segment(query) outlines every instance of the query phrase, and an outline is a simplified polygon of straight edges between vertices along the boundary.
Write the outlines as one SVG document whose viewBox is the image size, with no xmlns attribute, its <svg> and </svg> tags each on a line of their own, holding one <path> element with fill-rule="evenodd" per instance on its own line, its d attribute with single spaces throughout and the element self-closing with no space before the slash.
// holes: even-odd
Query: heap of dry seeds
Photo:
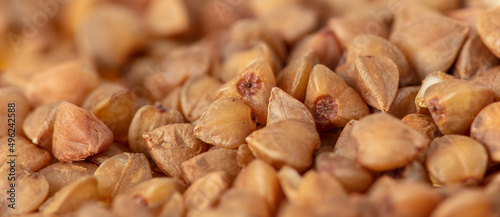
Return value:
<svg viewBox="0 0 500 217">
<path fill-rule="evenodd" d="M 0 79 L 0 216 L 43 217 L 302 217 L 340 216 L 345 217 L 417 217 L 500 216 L 500 12 L 500 4 L 494 0 L 96 0 L 0 0 L 0 36 Z M 13 154 L 17 155 L 15 165 L 7 163 Z"/>
</svg>

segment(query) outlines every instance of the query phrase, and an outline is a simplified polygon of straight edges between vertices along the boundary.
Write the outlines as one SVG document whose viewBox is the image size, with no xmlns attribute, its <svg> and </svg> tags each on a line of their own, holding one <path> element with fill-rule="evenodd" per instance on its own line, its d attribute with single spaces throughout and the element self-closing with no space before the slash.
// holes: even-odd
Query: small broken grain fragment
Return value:
<svg viewBox="0 0 500 217">
<path fill-rule="evenodd" d="M 381 171 L 394 169 L 402 166 L 414 160 L 420 152 L 427 148 L 430 141 L 427 137 L 415 130 L 407 126 L 397 119 L 388 114 L 382 113 L 377 113 L 368 116 L 362 119 L 354 125 L 351 134 L 358 144 L 358 149 L 356 155 L 356 159 L 364 166 L 374 171 Z"/>
<path fill-rule="evenodd" d="M 98 182 L 98 190 L 99 200 L 106 201 L 111 201 L 113 197 L 144 181 L 148 180 L 152 178 L 152 174 L 150 165 L 145 155 L 141 153 L 124 153 L 110 158 L 100 165 L 94 174 Z"/>
<path fill-rule="evenodd" d="M 247 137 L 246 140 L 252 153 L 258 158 L 263 160 L 278 169 L 285 165 L 293 167 L 299 171 L 304 171 L 312 165 L 312 154 L 315 149 L 319 148 L 320 144 L 320 139 L 318 134 L 314 127 L 301 121 L 295 120 L 285 120 L 280 122 L 267 126 L 254 132 Z"/>
<path fill-rule="evenodd" d="M 86 176 L 93 175 L 95 171 L 98 167 L 95 164 L 83 162 L 77 162 L 75 163 L 59 163 L 53 164 L 39 171 L 39 174 L 43 176 L 47 179 L 49 186 L 49 191 L 48 195 L 49 197 L 53 195 L 65 186 L 69 185 L 81 177 Z"/>
<path fill-rule="evenodd" d="M 183 162 L 181 166 L 182 168 L 182 172 L 187 183 L 193 183 L 200 178 L 211 172 L 222 171 L 227 172 L 229 176 L 233 178 L 237 176 L 241 169 L 237 161 L 237 154 L 236 150 L 226 149 L 216 149 L 205 152 Z"/>
<path fill-rule="evenodd" d="M 271 92 L 268 108 L 267 126 L 286 120 L 298 120 L 310 125 L 314 127 L 315 125 L 314 119 L 312 115 L 302 102 L 297 100 L 279 88 L 274 87 Z"/>
<path fill-rule="evenodd" d="M 144 134 L 144 139 L 146 142 L 150 155 L 155 162 L 165 174 L 182 180 L 183 178 L 181 168 L 181 164 L 185 161 L 200 154 L 208 150 L 208 145 L 194 136 L 193 132 L 194 126 L 187 123 L 181 123 L 179 124 L 171 124 L 162 126 Z"/>
<path fill-rule="evenodd" d="M 131 122 L 130 126 L 128 130 L 128 141 L 130 149 L 134 152 L 145 153 L 143 154 L 149 155 L 146 142 L 143 137 L 143 134 L 151 131 L 158 127 L 165 125 L 179 123 L 183 123 L 184 119 L 181 113 L 174 109 L 170 109 L 165 107 L 158 103 L 154 105 L 146 105 L 140 108 L 135 114 Z"/>
<path fill-rule="evenodd" d="M 434 123 L 432 118 L 431 117 L 426 115 L 413 113 L 413 114 L 406 115 L 406 116 L 401 119 L 402 122 L 411 128 L 415 130 L 416 130 L 424 135 L 431 141 L 435 138 L 442 135 L 438 128 Z"/>
<path fill-rule="evenodd" d="M 477 185 L 483 178 L 487 169 L 488 159 L 488 154 L 486 148 L 480 143 L 469 137 L 457 135 L 445 135 L 445 136 L 437 138 L 432 142 L 427 153 L 426 167 L 431 177 L 439 183 L 446 185 L 460 184 L 467 185 Z"/>
<path fill-rule="evenodd" d="M 494 94 L 492 90 L 480 83 L 464 80 L 452 79 L 454 80 L 447 80 L 431 86 L 425 91 L 425 101 L 433 118 L 435 123 L 443 134 L 465 134 L 470 130 L 470 126 L 475 116 L 486 106 L 494 101 Z"/>
<path fill-rule="evenodd" d="M 367 105 L 355 90 L 347 85 L 342 78 L 323 65 L 318 64 L 313 69 L 310 76 L 307 89 L 305 104 L 314 117 L 318 130 L 323 131 L 339 127 L 344 127 L 351 119 L 359 119 L 369 114 L 369 110 Z"/>
<path fill-rule="evenodd" d="M 241 101 L 237 99 L 225 97 L 217 100 L 208 106 L 208 107 L 201 117 L 193 130 L 196 137 L 197 138 L 209 144 L 223 148 L 235 148 L 245 143 L 245 138 L 256 129 L 255 117 L 252 112 L 251 108 Z"/>
<path fill-rule="evenodd" d="M 80 161 L 90 156 L 100 153 L 109 147 L 113 140 L 113 134 L 109 128 L 93 114 L 75 105 L 68 102 L 62 102 L 57 108 L 57 109 L 54 121 L 54 129 L 52 151 L 55 157 L 62 162 L 67 162 Z"/>
<path fill-rule="evenodd" d="M 500 23 L 497 21 L 500 20 L 500 7 L 495 7 L 488 10 L 479 16 L 476 21 L 476 26 L 479 34 L 481 38 L 484 43 L 496 56 L 500 58 L 500 29 L 499 31 Z"/>
<path fill-rule="evenodd" d="M 500 161 L 500 102 L 496 102 L 487 106 L 479 112 L 472 123 L 471 130 L 471 137 L 482 143 L 487 149 L 489 154 L 490 160 L 496 162 Z"/>
<path fill-rule="evenodd" d="M 307 51 L 309 52 L 305 52 L 295 59 L 289 62 L 289 63 L 280 73 L 277 78 L 277 86 L 298 100 L 302 102 L 305 100 L 307 85 L 309 78 L 311 72 L 314 65 L 316 65 L 317 59 L 312 51 Z"/>
<path fill-rule="evenodd" d="M 360 95 L 369 105 L 382 111 L 387 112 L 392 104 L 397 93 L 399 80 L 399 74 L 397 66 L 392 60 L 384 56 L 362 56 L 355 61 L 357 72 L 357 80 L 355 88 Z"/>
<path fill-rule="evenodd" d="M 136 109 L 132 92 L 120 84 L 114 83 L 104 83 L 99 86 L 89 94 L 83 104 L 82 108 L 91 112 L 109 128 L 113 133 L 115 142 L 126 143 L 127 139 L 128 130 Z"/>
<path fill-rule="evenodd" d="M 409 114 L 416 113 L 417 111 L 416 107 L 414 104 L 415 99 L 420 88 L 419 86 L 411 86 L 407 87 L 404 87 L 399 89 L 394 100 L 389 109 L 387 113 L 392 115 L 400 119 Z"/>
<path fill-rule="evenodd" d="M 269 101 L 269 99 L 272 88 L 276 86 L 276 81 L 272 70 L 267 62 L 259 60 L 253 63 L 238 76 L 221 86 L 216 93 L 216 99 L 228 97 L 239 99 L 251 108 L 257 118 L 257 123 L 265 124 L 267 120 L 267 112 Z"/>
</svg>

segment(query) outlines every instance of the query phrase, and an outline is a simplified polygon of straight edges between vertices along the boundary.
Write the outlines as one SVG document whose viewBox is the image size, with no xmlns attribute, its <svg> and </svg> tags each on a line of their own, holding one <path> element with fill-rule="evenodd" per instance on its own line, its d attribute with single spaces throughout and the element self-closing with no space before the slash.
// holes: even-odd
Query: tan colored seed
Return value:
<svg viewBox="0 0 500 217">
<path fill-rule="evenodd" d="M 319 64 L 327 65 L 325 66 L 332 68 L 336 66 L 338 62 L 342 52 L 340 47 L 333 32 L 326 28 L 323 28 L 314 33 L 310 35 L 305 37 L 294 46 L 288 60 L 289 64 L 297 60 L 304 54 L 310 51 L 312 51 Z"/>
<path fill-rule="evenodd" d="M 277 175 L 280 183 L 281 188 L 288 201 L 295 202 L 293 203 L 297 203 L 300 199 L 298 195 L 298 191 L 302 181 L 302 178 L 298 171 L 291 167 L 284 165 L 279 171 Z"/>
<path fill-rule="evenodd" d="M 237 157 L 238 165 L 243 168 L 247 166 L 250 162 L 254 160 L 255 158 L 254 154 L 253 154 L 248 145 L 249 144 L 244 144 L 240 146 L 239 145 L 237 152 Z"/>
<path fill-rule="evenodd" d="M 487 48 L 478 35 L 473 35 L 468 38 L 465 43 L 456 61 L 453 73 L 456 77 L 463 79 L 471 79 L 476 75 L 481 73 L 485 71 L 493 66 L 498 65 L 500 62 L 496 56 Z"/>
<path fill-rule="evenodd" d="M 149 27 L 155 34 L 163 36 L 167 36 L 174 35 L 185 32 L 189 29 L 189 17 L 188 12 L 186 6 L 183 2 L 178 0 L 170 1 L 153 0 L 149 4 L 146 10 L 146 21 Z M 168 20 L 170 22 L 164 22 L 164 20 Z"/>
<path fill-rule="evenodd" d="M 418 113 L 426 113 L 428 109 L 427 110 L 428 107 L 425 101 L 424 95 L 428 88 L 433 85 L 441 82 L 447 80 L 455 79 L 456 78 L 446 73 L 440 71 L 436 71 L 431 73 L 426 76 L 422 82 L 422 84 L 415 98 L 415 103 L 417 110 Z"/>
<path fill-rule="evenodd" d="M 9 162 L 9 158 L 8 155 L 13 154 L 10 150 L 11 146 L 8 144 L 15 144 L 11 147 L 14 147 L 15 153 L 19 153 L 16 159 L 16 163 L 32 171 L 37 172 L 49 164 L 51 160 L 51 156 L 49 152 L 34 145 L 24 138 L 24 137 L 17 136 L 13 138 L 7 137 L 2 137 L 0 140 L 0 162 Z"/>
<path fill-rule="evenodd" d="M 240 189 L 231 188 L 222 195 L 219 200 L 218 207 L 222 208 L 238 210 L 238 212 L 242 212 L 249 213 L 255 216 L 262 217 L 270 217 L 270 215 L 266 201 L 262 200 L 257 194 Z"/>
<path fill-rule="evenodd" d="M 178 111 L 181 111 L 182 109 L 180 103 L 180 97 L 182 88 L 181 86 L 172 90 L 161 102 L 162 105 L 167 108 L 174 109 Z"/>
<path fill-rule="evenodd" d="M 401 121 L 408 126 L 413 129 L 421 133 L 425 136 L 431 141 L 435 138 L 441 135 L 441 133 L 438 128 L 434 123 L 431 117 L 427 116 L 428 115 L 417 114 L 413 113 L 413 114 L 406 115 Z"/>
<path fill-rule="evenodd" d="M 455 135 L 447 135 L 434 139 L 427 153 L 426 167 L 432 178 L 439 182 L 440 184 L 449 185 L 455 184 L 474 185 L 481 181 L 486 171 L 488 160 L 488 155 L 484 146 L 470 137 Z"/>
<path fill-rule="evenodd" d="M 272 50 L 266 43 L 259 41 L 252 47 L 246 50 L 240 51 L 233 54 L 226 59 L 224 61 L 219 72 L 216 72 L 215 77 L 224 82 L 228 82 L 237 77 L 249 67 L 253 64 L 258 61 L 266 62 L 271 68 L 272 73 L 278 73 L 281 69 L 281 63 Z"/>
<path fill-rule="evenodd" d="M 343 198 L 347 196 L 347 194 L 341 183 L 335 178 L 326 173 L 319 173 L 313 170 L 306 172 L 303 177 L 297 192 L 298 200 L 298 204 L 312 206 L 329 203 L 333 200 Z"/>
<path fill-rule="evenodd" d="M 35 144 L 47 150 L 52 150 L 52 146 L 54 126 L 54 121 L 57 110 L 57 107 L 63 102 L 56 102 L 37 107 L 36 109 L 29 113 L 25 120 L 23 124 L 23 130 L 26 136 Z"/>
<path fill-rule="evenodd" d="M 115 216 L 126 217 L 132 217 L 136 216 L 147 217 L 154 217 L 154 216 L 151 211 L 147 206 L 144 201 L 142 197 L 131 198 L 127 196 L 123 195 L 119 195 L 114 198 L 112 205 L 112 212 L 113 212 Z"/>
<path fill-rule="evenodd" d="M 237 154 L 235 150 L 225 149 L 217 149 L 215 150 L 211 150 L 198 155 L 182 163 L 182 172 L 187 183 L 194 183 L 195 181 L 209 173 L 219 171 L 226 171 L 233 179 L 238 174 L 241 169 L 237 162 L 236 158 Z"/>
<path fill-rule="evenodd" d="M 306 93 L 308 80 L 313 67 L 317 62 L 316 58 L 313 52 L 309 51 L 304 53 L 300 56 L 290 62 L 280 73 L 277 78 L 277 86 L 298 100 L 302 102 L 305 100 Z"/>
<path fill-rule="evenodd" d="M 492 209 L 494 205 L 491 200 L 486 193 L 479 190 L 465 190 L 452 196 L 441 203 L 435 210 L 430 217 L 456 217 L 479 216 L 489 217 L 496 216 L 492 213 Z"/>
<path fill-rule="evenodd" d="M 284 165 L 288 165 L 302 172 L 306 170 L 312 163 L 312 154 L 315 149 L 319 148 L 320 144 L 320 138 L 314 127 L 307 124 L 301 121 L 295 120 L 285 120 L 265 127 L 256 131 L 248 136 L 245 140 L 256 157 L 261 159 L 278 169 Z"/>
<path fill-rule="evenodd" d="M 358 80 L 358 73 L 356 67 L 356 61 L 359 57 L 368 56 L 384 56 L 392 60 L 396 64 L 399 77 L 399 85 L 404 86 L 415 84 L 419 82 L 418 76 L 413 72 L 411 70 L 408 62 L 400 49 L 386 39 L 373 35 L 360 35 L 355 37 L 352 42 L 347 47 L 343 57 L 338 66 L 336 66 L 335 70 L 346 82 L 349 86 L 356 87 Z"/>
<path fill-rule="evenodd" d="M 484 43 L 496 56 L 500 58 L 500 42 L 499 38 L 500 36 L 500 32 L 498 29 L 500 25 L 498 22 L 500 15 L 499 16 L 500 7 L 495 7 L 488 10 L 479 16 L 476 21 L 476 26 L 479 34 L 481 38 Z"/>
<path fill-rule="evenodd" d="M 500 112 L 500 102 L 496 102 L 487 106 L 475 117 L 471 127 L 471 137 L 482 143 L 488 150 L 490 160 L 497 162 L 500 161 Z"/>
<path fill-rule="evenodd" d="M 107 149 L 113 140 L 113 134 L 106 125 L 93 114 L 68 102 L 62 102 L 57 108 L 57 109 L 54 121 L 54 129 L 52 151 L 53 155 L 59 160 L 63 162 L 70 162 L 83 160 L 88 157 L 99 153 Z"/>
<path fill-rule="evenodd" d="M 194 133 L 197 138 L 209 144 L 224 148 L 235 148 L 245 143 L 245 138 L 256 129 L 255 117 L 252 112 L 251 108 L 246 105 L 240 100 L 232 98 L 221 98 L 212 103 L 203 114 L 194 128 Z"/>
<path fill-rule="evenodd" d="M 368 188 L 371 184 L 373 180 L 371 173 L 366 169 L 353 160 L 343 157 L 337 155 L 333 153 L 321 153 L 315 160 L 315 167 L 318 172 L 322 173 L 326 173 L 336 178 L 343 186 L 347 192 L 362 192 Z"/>
<path fill-rule="evenodd" d="M 268 164 L 261 160 L 257 159 L 249 164 L 238 176 L 234 182 L 233 189 L 240 189 L 254 194 L 260 197 L 260 199 L 266 202 L 268 209 L 268 213 L 274 213 L 281 199 L 282 195 L 278 178 L 276 170 Z"/>
<path fill-rule="evenodd" d="M 390 41 L 400 48 L 407 58 L 410 65 L 417 73 L 422 80 L 425 76 L 435 71 L 447 71 L 453 63 L 460 50 L 461 46 L 465 40 L 469 30 L 468 26 L 464 23 L 442 16 L 430 16 L 412 21 L 397 29 L 391 34 Z"/>
<path fill-rule="evenodd" d="M 399 74 L 397 66 L 392 60 L 384 56 L 364 56 L 359 58 L 355 61 L 357 72 L 357 81 L 356 90 L 360 95 L 369 105 L 382 111 L 387 112 L 392 104 L 397 93 L 399 80 Z"/>
<path fill-rule="evenodd" d="M 98 191 L 99 199 L 103 201 L 110 201 L 114 196 L 124 192 L 134 186 L 142 182 L 152 178 L 151 167 L 145 155 L 141 153 L 124 153 L 110 158 L 100 165 L 94 174 L 98 182 Z"/>
<path fill-rule="evenodd" d="M 392 104 L 387 112 L 388 113 L 400 119 L 409 114 L 418 112 L 417 111 L 416 107 L 414 104 L 415 99 L 420 88 L 420 86 L 411 86 L 407 87 L 404 87 L 399 89 L 394 100 Z"/>
<path fill-rule="evenodd" d="M 0 119 L 1 123 L 5 123 L 0 127 L 0 138 L 5 137 L 11 133 L 11 129 L 15 129 L 16 136 L 23 136 L 23 122 L 27 117 L 31 109 L 30 103 L 24 94 L 18 89 L 14 87 L 2 87 L 0 90 L 0 105 L 4 105 L 5 109 L 1 110 L 0 115 Z M 15 112 L 8 112 L 11 108 Z M 15 119 L 15 123 L 11 122 Z M 11 115 L 14 113 L 15 117 Z M 9 119 L 13 119 L 10 122 Z M 10 125 L 14 126 L 11 128 Z M 12 107 L 9 106 L 12 105 Z"/>
<path fill-rule="evenodd" d="M 99 200 L 98 199 L 97 188 L 98 183 L 96 177 L 92 176 L 84 176 L 75 181 L 71 184 L 64 187 L 46 201 L 44 203 L 39 209 L 42 213 L 46 215 L 55 214 L 65 214 L 74 211 L 78 210 L 79 207 L 85 203 Z"/>
<path fill-rule="evenodd" d="M 500 101 L 500 67 L 497 66 L 489 69 L 485 72 L 481 73 L 474 78 L 474 81 L 481 83 L 489 88 L 494 91 L 495 95 L 495 101 Z"/>
<path fill-rule="evenodd" d="M 283 61 L 286 57 L 286 49 L 284 43 L 264 25 L 264 23 L 254 19 L 242 19 L 237 22 L 229 29 L 228 36 L 228 40 L 224 41 L 227 45 L 223 48 L 222 52 L 222 56 L 226 58 L 237 51 L 245 50 L 253 46 L 257 41 L 261 41 L 267 44 L 278 57 Z"/>
<path fill-rule="evenodd" d="M 336 155 L 353 160 L 355 160 L 357 155 L 358 149 L 359 144 L 356 141 L 352 136 L 352 132 L 353 126 L 359 122 L 355 120 L 351 120 L 343 129 L 336 142 L 333 151 Z"/>
<path fill-rule="evenodd" d="M 2 193 L 0 197 L 0 216 L 11 216 L 17 214 L 27 214 L 36 211 L 46 198 L 49 190 L 49 185 L 44 177 L 25 168 L 24 168 L 18 164 L 13 167 L 15 170 L 15 175 L 8 175 L 13 173 L 10 165 L 4 162 L 0 167 L 0 175 L 5 178 L 0 179 L 0 189 Z M 9 208 L 9 204 L 14 204 L 15 209 Z M 9 180 L 10 177 L 15 177 L 15 180 Z M 12 201 L 7 198 L 14 198 L 15 201 Z M 11 186 L 15 183 L 15 187 Z"/>
<path fill-rule="evenodd" d="M 271 89 L 276 86 L 276 81 L 273 72 L 268 63 L 264 61 L 256 61 L 249 66 L 239 75 L 230 81 L 221 86 L 219 90 L 216 93 L 216 99 L 227 97 L 235 98 L 241 100 L 251 108 L 257 118 L 257 123 L 265 124 L 267 120 L 267 111 Z"/>
<path fill-rule="evenodd" d="M 82 106 L 84 109 L 91 112 L 100 120 L 113 132 L 114 140 L 122 143 L 126 143 L 130 124 L 134 115 L 136 108 L 134 99 L 131 91 L 121 85 L 113 83 L 106 83 L 99 86 L 88 95 Z"/>
<path fill-rule="evenodd" d="M 144 181 L 135 186 L 131 188 L 126 190 L 124 194 L 132 198 L 140 198 L 145 201 L 146 205 L 150 208 L 157 207 L 165 203 L 174 195 L 177 193 L 182 193 L 186 190 L 186 185 L 178 179 L 174 178 L 155 178 L 148 180 Z"/>
<path fill-rule="evenodd" d="M 212 51 L 209 45 L 206 41 L 202 41 L 193 44 L 177 47 L 169 52 L 161 59 L 159 64 L 153 73 L 144 79 L 144 86 L 152 99 L 157 100 L 161 100 L 167 96 L 171 91 L 180 86 L 189 78 L 196 77 L 207 74 L 210 70 L 212 58 L 211 52 Z"/>
<path fill-rule="evenodd" d="M 181 164 L 185 161 L 199 154 L 208 150 L 208 145 L 194 136 L 193 132 L 194 126 L 186 123 L 184 124 L 172 124 L 159 127 L 150 132 L 144 134 L 144 139 L 147 145 L 149 153 L 155 162 L 165 174 L 182 180 L 183 178 L 181 168 Z"/>
<path fill-rule="evenodd" d="M 271 13 L 266 14 L 268 15 L 262 17 L 263 22 L 271 29 L 274 33 L 282 38 L 285 43 L 289 44 L 293 44 L 306 35 L 314 30 L 318 23 L 317 16 L 315 12 L 309 9 L 297 4 L 292 4 L 275 10 Z"/>
<path fill-rule="evenodd" d="M 32 104 L 38 106 L 53 103 L 59 101 L 64 100 L 77 105 L 81 105 L 89 93 L 98 86 L 99 80 L 98 74 L 90 67 L 78 61 L 71 61 L 69 62 L 65 62 L 34 75 L 30 80 L 25 91 L 28 98 Z"/>
<path fill-rule="evenodd" d="M 402 166 L 412 161 L 422 150 L 426 149 L 430 141 L 423 135 L 417 131 L 407 126 L 397 119 L 385 113 L 377 113 L 368 116 L 362 119 L 354 125 L 351 133 L 358 146 L 358 150 L 356 156 L 357 161 L 367 168 L 376 171 L 381 171 L 394 169 Z"/>
<path fill-rule="evenodd" d="M 48 195 L 49 197 L 53 195 L 61 189 L 66 186 L 72 183 L 81 177 L 86 176 L 93 175 L 95 171 L 98 167 L 94 164 L 82 162 L 78 162 L 74 163 L 59 163 L 53 164 L 39 171 L 39 174 L 43 176 L 47 179 L 49 186 L 49 191 Z"/>
<path fill-rule="evenodd" d="M 120 144 L 114 143 L 112 143 L 106 150 L 98 154 L 87 158 L 86 161 L 97 165 L 101 165 L 103 163 L 108 159 L 114 156 L 125 153 L 126 152 L 132 152 L 128 148 Z"/>
<path fill-rule="evenodd" d="M 161 208 L 161 212 L 158 215 L 158 217 L 181 217 L 185 216 L 185 209 L 183 201 L 183 198 L 181 194 L 177 192 L 175 192 Z"/>
<path fill-rule="evenodd" d="M 75 33 L 75 42 L 81 56 L 94 62 L 98 65 L 99 70 L 102 75 L 107 78 L 113 78 L 119 75 L 117 72 L 110 70 L 120 66 L 126 62 L 131 54 L 139 48 L 144 43 L 145 35 L 144 26 L 138 14 L 123 5 L 113 4 L 98 4 L 90 10 L 88 15 L 79 26 Z"/>
<path fill-rule="evenodd" d="M 279 88 L 274 87 L 271 92 L 269 100 L 267 122 L 267 126 L 286 120 L 298 120 L 310 125 L 314 127 L 315 125 L 314 118 L 304 104 L 289 95 L 284 91 Z"/>
<path fill-rule="evenodd" d="M 200 178 L 190 185 L 189 187 L 183 195 L 184 204 L 188 210 L 203 210 L 208 208 L 214 205 L 225 191 L 229 188 L 232 183 L 232 179 L 229 174 L 223 171 L 209 173 Z"/>
<path fill-rule="evenodd" d="M 180 99 L 180 103 L 182 112 L 188 121 L 193 122 L 199 119 L 208 106 L 214 101 L 215 93 L 217 89 L 221 86 L 221 83 L 217 80 L 209 76 L 200 76 L 189 80 L 184 84 L 181 90 Z"/>
<path fill-rule="evenodd" d="M 483 108 L 494 101 L 494 92 L 480 83 L 470 81 L 453 79 L 454 80 L 447 80 L 431 86 L 425 91 L 425 101 L 433 118 L 435 123 L 443 134 L 463 134 L 469 131 L 472 122 L 474 118 L 479 112 Z"/>
<path fill-rule="evenodd" d="M 431 187 L 423 183 L 420 183 L 408 181 L 395 181 L 385 182 L 380 180 L 370 189 L 369 194 L 370 199 L 374 204 L 377 207 L 379 216 L 401 216 L 424 217 L 429 216 L 442 200 L 441 195 Z"/>
<path fill-rule="evenodd" d="M 146 142 L 143 137 L 143 134 L 151 131 L 158 127 L 165 125 L 179 123 L 183 123 L 184 119 L 181 113 L 174 109 L 170 109 L 165 107 L 160 104 L 153 105 L 146 105 L 140 108 L 135 114 L 131 122 L 130 127 L 128 130 L 128 140 L 130 149 L 135 152 L 145 153 L 143 154 L 149 155 L 147 148 Z"/>
<path fill-rule="evenodd" d="M 344 127 L 351 119 L 358 119 L 369 114 L 368 107 L 356 91 L 347 85 L 342 78 L 323 65 L 316 65 L 313 69 L 310 76 L 307 89 L 305 104 L 314 117 L 318 130 L 328 130 L 337 127 Z"/>
</svg>

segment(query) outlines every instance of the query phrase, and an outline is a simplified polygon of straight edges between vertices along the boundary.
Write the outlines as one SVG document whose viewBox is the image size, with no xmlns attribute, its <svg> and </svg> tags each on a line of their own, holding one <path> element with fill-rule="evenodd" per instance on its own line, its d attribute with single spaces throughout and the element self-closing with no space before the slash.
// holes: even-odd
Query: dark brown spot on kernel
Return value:
<svg viewBox="0 0 500 217">
<path fill-rule="evenodd" d="M 316 121 L 321 123 L 322 122 L 328 122 L 333 120 L 337 117 L 338 113 L 338 104 L 337 102 L 332 96 L 328 95 L 323 95 L 319 97 L 315 100 L 314 106 L 313 115 Z"/>
<path fill-rule="evenodd" d="M 253 123 L 257 123 L 257 119 L 255 114 L 252 112 L 251 113 L 251 118 L 253 122 Z"/>
<path fill-rule="evenodd" d="M 444 118 L 445 118 L 445 108 L 442 107 L 439 103 L 439 99 L 436 97 L 433 98 L 429 100 L 429 104 L 428 106 L 431 113 L 431 114 L 436 121 L 437 122 Z"/>
<path fill-rule="evenodd" d="M 157 111 L 162 112 L 166 112 L 170 109 L 165 107 L 159 103 L 155 103 L 154 107 Z"/>
<path fill-rule="evenodd" d="M 248 96 L 252 96 L 258 93 L 262 88 L 262 82 L 261 78 L 254 73 L 249 73 L 239 80 L 237 84 L 237 89 L 239 94 L 244 97 Z"/>
</svg>

